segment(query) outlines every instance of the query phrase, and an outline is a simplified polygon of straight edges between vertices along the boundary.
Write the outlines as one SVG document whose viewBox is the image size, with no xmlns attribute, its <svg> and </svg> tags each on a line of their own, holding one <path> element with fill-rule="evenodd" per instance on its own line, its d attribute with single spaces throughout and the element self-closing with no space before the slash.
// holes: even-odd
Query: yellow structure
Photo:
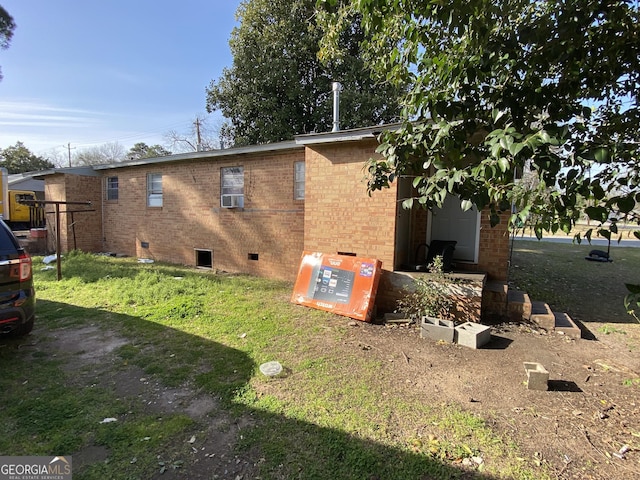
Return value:
<svg viewBox="0 0 640 480">
<path fill-rule="evenodd" d="M 6 168 L 0 168 L 0 216 L 5 222 L 11 226 L 22 226 L 29 228 L 31 221 L 31 214 L 32 206 L 21 204 L 20 202 L 26 200 L 36 200 L 35 192 L 23 190 L 9 190 L 8 183 L 8 172 Z"/>
</svg>

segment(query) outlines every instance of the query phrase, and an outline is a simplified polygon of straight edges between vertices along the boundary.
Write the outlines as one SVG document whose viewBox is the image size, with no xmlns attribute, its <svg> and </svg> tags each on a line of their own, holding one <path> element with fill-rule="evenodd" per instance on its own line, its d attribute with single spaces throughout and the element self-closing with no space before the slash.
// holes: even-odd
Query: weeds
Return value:
<svg viewBox="0 0 640 480">
<path fill-rule="evenodd" d="M 418 321 L 425 315 L 431 317 L 449 319 L 455 306 L 455 302 L 451 296 L 449 285 L 455 283 L 455 280 L 444 272 L 442 256 L 437 256 L 429 267 L 429 276 L 421 276 L 414 279 L 412 288 L 409 289 L 405 288 L 405 295 L 397 303 L 397 310 L 413 320 Z"/>
<path fill-rule="evenodd" d="M 39 300 L 34 346 L 22 349 L 15 339 L 0 350 L 3 373 L 0 377 L 0 401 L 2 405 L 0 451 L 8 455 L 75 454 L 86 448 L 101 447 L 108 453 L 108 461 L 97 461 L 77 468 L 73 476 L 79 480 L 149 478 L 164 471 L 188 474 L 191 446 L 185 441 L 196 432 L 207 429 L 207 419 L 197 421 L 185 415 L 151 411 L 144 399 L 115 390 L 112 379 L 128 376 L 134 367 L 163 387 L 189 388 L 216 399 L 217 408 L 230 418 L 251 417 L 252 424 L 239 439 L 237 454 L 259 454 L 261 478 L 357 479 L 370 472 L 387 479 L 425 478 L 446 479 L 461 474 L 452 462 L 480 452 L 494 459 L 494 470 L 511 478 L 531 478 L 510 449 L 480 419 L 451 407 L 425 405 L 398 392 L 389 392 L 390 374 L 378 360 L 366 361 L 345 349 L 317 351 L 316 344 L 341 345 L 343 333 L 331 314 L 296 306 L 289 302 L 291 284 L 241 276 L 221 275 L 161 264 L 138 264 L 133 260 L 94 256 L 73 252 L 63 260 L 64 279 L 58 282 L 54 272 L 33 269 Z M 83 329 L 101 329 L 126 340 L 104 364 L 76 365 L 82 355 L 93 353 L 91 345 L 80 345 L 76 356 L 50 350 L 53 340 Z M 294 371 L 288 379 L 264 379 L 256 366 L 271 359 L 279 359 Z M 415 425 L 428 425 L 435 441 L 416 444 Z M 117 417 L 117 422 L 100 424 L 106 417 Z"/>
<path fill-rule="evenodd" d="M 601 327 L 600 326 L 599 331 L 606 335 L 608 335 L 612 333 L 618 333 L 616 334 L 626 335 L 626 331 L 617 328 L 610 325 L 605 325 Z"/>
</svg>

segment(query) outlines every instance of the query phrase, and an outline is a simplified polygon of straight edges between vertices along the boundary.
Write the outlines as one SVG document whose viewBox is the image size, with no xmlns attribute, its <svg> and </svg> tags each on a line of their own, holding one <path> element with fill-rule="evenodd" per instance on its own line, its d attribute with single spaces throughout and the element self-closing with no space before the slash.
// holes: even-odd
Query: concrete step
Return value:
<svg viewBox="0 0 640 480">
<path fill-rule="evenodd" d="M 531 312 L 530 321 L 538 325 L 548 331 L 554 330 L 555 326 L 555 315 L 547 303 L 540 301 L 533 301 L 531 304 Z"/>
<path fill-rule="evenodd" d="M 554 330 L 557 332 L 561 332 L 570 337 L 576 339 L 581 339 L 581 330 L 569 316 L 568 314 L 564 313 L 554 313 L 555 321 Z"/>
<path fill-rule="evenodd" d="M 507 313 L 509 320 L 514 322 L 529 321 L 531 316 L 531 307 L 532 309 L 531 301 L 527 293 L 509 289 L 507 296 Z"/>
</svg>

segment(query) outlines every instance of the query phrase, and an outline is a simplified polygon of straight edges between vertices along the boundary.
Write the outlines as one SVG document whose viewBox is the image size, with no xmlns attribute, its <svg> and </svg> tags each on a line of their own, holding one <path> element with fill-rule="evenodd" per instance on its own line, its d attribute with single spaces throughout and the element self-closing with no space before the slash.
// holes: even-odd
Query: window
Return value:
<svg viewBox="0 0 640 480">
<path fill-rule="evenodd" d="M 294 200 L 303 200 L 305 197 L 305 162 L 294 162 Z"/>
<path fill-rule="evenodd" d="M 163 203 L 162 190 L 162 174 L 147 174 L 147 207 L 162 207 Z"/>
<path fill-rule="evenodd" d="M 26 201 L 34 201 L 36 200 L 33 194 L 16 194 L 16 203 L 20 204 L 21 202 Z"/>
<path fill-rule="evenodd" d="M 118 176 L 114 177 L 108 177 L 107 180 L 107 189 L 106 187 L 107 200 L 118 200 Z"/>
<path fill-rule="evenodd" d="M 223 208 L 244 207 L 244 169 L 241 165 L 237 167 L 227 167 L 221 168 L 221 205 Z"/>
</svg>

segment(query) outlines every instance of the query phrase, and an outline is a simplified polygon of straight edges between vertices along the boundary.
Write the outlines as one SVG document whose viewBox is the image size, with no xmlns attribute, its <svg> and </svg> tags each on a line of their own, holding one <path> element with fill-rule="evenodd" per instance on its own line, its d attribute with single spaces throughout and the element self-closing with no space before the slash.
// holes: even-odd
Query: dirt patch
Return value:
<svg viewBox="0 0 640 480">
<path fill-rule="evenodd" d="M 361 351 L 363 357 L 377 356 L 393 370 L 396 390 L 434 404 L 455 403 L 487 420 L 493 429 L 514 440 L 525 456 L 537 463 L 546 463 L 561 479 L 591 479 L 640 478 L 640 411 L 640 325 L 617 326 L 617 333 L 601 334 L 607 328 L 600 324 L 589 324 L 592 340 L 574 340 L 556 333 L 550 334 L 527 325 L 509 324 L 493 326 L 491 343 L 478 350 L 420 338 L 416 328 L 380 326 L 357 323 L 351 330 L 346 344 Z M 524 362 L 539 362 L 550 372 L 549 391 L 527 390 Z"/>
<path fill-rule="evenodd" d="M 249 415 L 237 418 L 220 409 L 216 398 L 188 387 L 174 388 L 167 387 L 135 365 L 124 365 L 113 352 L 119 347 L 128 344 L 128 340 L 110 331 L 93 326 L 58 330 L 47 338 L 47 350 L 66 360 L 64 369 L 73 373 L 73 383 L 78 384 L 90 384 L 113 390 L 118 397 L 139 402 L 145 412 L 150 412 L 160 415 L 174 413 L 186 414 L 196 421 L 198 427 L 189 441 L 191 452 L 185 466 L 179 469 L 168 469 L 160 474 L 161 468 L 153 478 L 172 479 L 251 478 L 255 471 L 258 460 L 252 460 L 246 455 L 241 458 L 233 453 L 241 431 L 254 423 Z M 94 463 L 108 461 L 110 451 L 102 445 L 91 445 L 73 454 L 74 467 L 78 469 Z"/>
<path fill-rule="evenodd" d="M 518 444 L 522 456 L 551 468 L 559 479 L 587 479 L 640 478 L 640 393 L 640 325 L 617 325 L 614 330 L 602 324 L 589 324 L 588 339 L 574 340 L 558 334 L 550 334 L 527 325 L 505 324 L 492 327 L 492 342 L 478 350 L 420 338 L 417 328 L 363 323 L 339 319 L 334 328 L 347 329 L 345 336 L 324 335 L 318 348 L 336 355 L 357 355 L 363 359 L 378 360 L 392 372 L 393 383 L 388 385 L 389 392 L 404 394 L 423 402 L 457 404 L 485 419 L 492 429 Z M 111 332 L 90 326 L 50 332 L 46 350 L 57 350 L 59 358 L 67 359 L 67 368 L 74 371 L 74 381 L 100 385 L 113 390 L 117 395 L 139 401 L 150 411 L 160 414 L 179 412 L 192 416 L 198 426 L 190 443 L 191 453 L 183 468 L 156 474 L 156 478 L 242 478 L 253 478 L 260 462 L 259 452 L 253 451 L 238 457 L 233 449 L 244 429 L 252 427 L 253 419 L 249 413 L 238 419 L 219 409 L 216 399 L 189 387 L 168 388 L 135 366 L 123 365 L 113 351 L 129 341 Z M 540 362 L 550 373 L 549 391 L 528 390 L 523 362 Z M 107 460 L 110 453 L 104 447 L 93 445 L 73 454 L 74 460 L 80 466 Z M 281 382 L 295 381 L 292 375 Z"/>
</svg>

